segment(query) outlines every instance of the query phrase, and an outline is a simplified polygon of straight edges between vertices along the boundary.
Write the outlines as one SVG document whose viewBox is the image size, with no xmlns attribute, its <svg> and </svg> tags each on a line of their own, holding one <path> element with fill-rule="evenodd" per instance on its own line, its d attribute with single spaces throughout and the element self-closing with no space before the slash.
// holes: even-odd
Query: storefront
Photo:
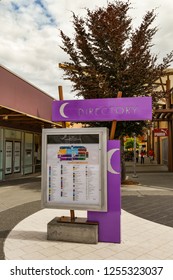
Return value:
<svg viewBox="0 0 173 280">
<path fill-rule="evenodd" d="M 160 79 L 159 83 L 157 83 L 158 87 L 157 92 L 162 92 L 163 98 L 160 99 L 156 108 L 154 108 L 153 113 L 153 124 L 151 128 L 150 127 L 151 137 L 151 145 L 153 148 L 155 153 L 155 157 L 157 161 L 158 164 L 164 164 L 168 166 L 168 170 L 169 172 L 173 172 L 173 90 L 172 86 L 173 80 L 173 69 L 167 69 L 164 75 Z M 155 129 L 160 130 L 161 134 L 160 135 L 156 135 L 154 131 Z M 168 133 L 163 133 L 166 128 L 167 132 Z"/>
<path fill-rule="evenodd" d="M 41 134 L 32 133 L 19 130 L 0 128 L 0 180 L 5 180 L 9 178 L 19 177 L 19 176 L 33 173 L 41 171 Z"/>
</svg>

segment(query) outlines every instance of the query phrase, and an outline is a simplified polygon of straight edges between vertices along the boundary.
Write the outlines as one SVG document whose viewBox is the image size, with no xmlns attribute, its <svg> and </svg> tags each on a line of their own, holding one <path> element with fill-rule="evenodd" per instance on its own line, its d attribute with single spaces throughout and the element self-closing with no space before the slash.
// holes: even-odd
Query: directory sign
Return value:
<svg viewBox="0 0 173 280">
<path fill-rule="evenodd" d="M 106 98 L 100 99 L 70 100 L 56 101 L 58 100 L 53 101 L 52 110 L 52 121 L 75 121 L 79 122 L 88 121 L 110 121 L 114 120 L 121 121 L 125 121 L 152 120 L 152 97 L 131 97 L 129 98 Z"/>
<path fill-rule="evenodd" d="M 43 165 L 42 180 L 42 203 L 44 207 L 56 208 L 77 209 L 107 211 L 107 163 L 107 128 L 81 128 L 79 129 L 44 129 L 42 136 L 43 149 L 42 153 L 43 157 L 42 167 Z"/>
</svg>

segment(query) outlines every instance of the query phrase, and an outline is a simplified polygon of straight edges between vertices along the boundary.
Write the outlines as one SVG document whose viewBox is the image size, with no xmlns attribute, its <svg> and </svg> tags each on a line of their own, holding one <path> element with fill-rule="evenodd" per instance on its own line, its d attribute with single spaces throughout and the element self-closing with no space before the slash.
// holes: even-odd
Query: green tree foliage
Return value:
<svg viewBox="0 0 173 280">
<path fill-rule="evenodd" d="M 124 147 L 125 145 L 125 149 L 133 149 L 134 147 L 134 138 L 128 138 L 127 141 L 126 140 Z M 136 142 L 136 148 L 139 148 L 139 144 L 140 143 Z"/>
<path fill-rule="evenodd" d="M 157 63 L 157 55 L 153 55 L 151 51 L 153 37 L 157 31 L 157 27 L 151 27 L 156 17 L 154 10 L 146 12 L 138 28 L 133 29 L 132 20 L 128 13 L 131 6 L 130 2 L 118 1 L 113 1 L 113 3 L 109 2 L 106 8 L 98 8 L 92 11 L 86 8 L 86 17 L 81 17 L 77 15 L 73 14 L 74 39 L 69 37 L 61 30 L 60 32 L 63 44 L 62 48 L 69 56 L 69 62 L 63 62 L 64 77 L 72 81 L 73 85 L 73 91 L 77 92 L 76 96 L 86 99 L 101 98 L 116 98 L 118 91 L 122 91 L 123 97 L 151 96 L 153 89 L 153 83 L 162 75 L 163 70 L 167 68 L 172 60 L 173 56 L 172 52 L 166 56 L 160 64 Z M 117 137 L 123 134 L 140 133 L 145 122 L 119 122 L 117 128 Z M 94 126 L 106 126 L 111 127 L 109 123 L 93 123 Z"/>
</svg>

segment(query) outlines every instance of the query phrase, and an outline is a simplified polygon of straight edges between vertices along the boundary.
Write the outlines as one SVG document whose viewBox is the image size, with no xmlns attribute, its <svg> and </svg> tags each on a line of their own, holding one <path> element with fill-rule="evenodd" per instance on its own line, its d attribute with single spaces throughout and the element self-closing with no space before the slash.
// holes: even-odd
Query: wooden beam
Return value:
<svg viewBox="0 0 173 280">
<path fill-rule="evenodd" d="M 168 118 L 155 118 L 157 119 L 153 119 L 152 122 L 167 122 L 168 120 Z"/>
<path fill-rule="evenodd" d="M 110 140 L 113 140 L 115 136 L 116 127 L 117 125 L 117 121 L 115 120 L 111 122 L 113 123 L 112 124 L 110 134 Z M 122 93 L 120 90 L 117 95 L 117 98 L 121 98 L 122 97 Z"/>
<path fill-rule="evenodd" d="M 164 85 L 165 85 L 167 84 L 163 84 L 161 77 L 160 76 L 160 81 L 162 89 L 162 90 L 165 94 L 166 91 L 164 87 Z"/>
<path fill-rule="evenodd" d="M 63 100 L 63 91 L 62 86 L 58 86 L 59 96 L 59 100 Z M 62 122 L 62 127 L 65 128 L 66 128 L 66 122 Z"/>
<path fill-rule="evenodd" d="M 63 91 L 62 86 L 58 86 L 59 95 L 59 99 L 62 100 L 64 100 L 63 95 Z M 70 217 L 72 223 L 75 219 L 75 214 L 74 210 L 70 210 Z M 66 122 L 62 122 L 62 127 L 65 128 L 66 128 Z"/>
<path fill-rule="evenodd" d="M 169 108 L 167 109 L 156 109 L 153 111 L 153 115 L 155 113 L 173 113 L 173 108 Z"/>
</svg>

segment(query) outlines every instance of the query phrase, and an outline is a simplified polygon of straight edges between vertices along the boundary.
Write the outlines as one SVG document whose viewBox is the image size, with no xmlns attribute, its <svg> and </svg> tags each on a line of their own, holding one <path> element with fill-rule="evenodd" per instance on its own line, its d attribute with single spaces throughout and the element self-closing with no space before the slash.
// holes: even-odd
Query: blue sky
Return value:
<svg viewBox="0 0 173 280">
<path fill-rule="evenodd" d="M 69 60 L 66 54 L 60 49 L 61 41 L 59 34 L 59 29 L 61 29 L 70 36 L 73 34 L 72 19 L 72 11 L 81 15 L 85 15 L 85 8 L 95 9 L 97 7 L 101 7 L 106 6 L 107 0 L 35 0 L 12 0 L 0 0 L 0 24 L 1 28 L 0 37 L 0 64 L 1 64 L 41 89 L 53 97 L 58 99 L 58 86 L 63 85 L 64 99 L 73 99 L 74 95 L 71 94 L 71 85 L 69 81 L 64 81 L 62 76 L 64 72 L 58 68 L 58 63 Z M 157 7 L 157 17 L 155 24 L 159 29 L 154 39 L 154 53 L 158 54 L 159 59 L 163 57 L 173 49 L 173 19 L 172 15 L 173 7 L 173 0 L 131 0 L 131 6 L 132 8 L 131 13 L 135 27 L 139 25 L 146 11 Z"/>
</svg>

